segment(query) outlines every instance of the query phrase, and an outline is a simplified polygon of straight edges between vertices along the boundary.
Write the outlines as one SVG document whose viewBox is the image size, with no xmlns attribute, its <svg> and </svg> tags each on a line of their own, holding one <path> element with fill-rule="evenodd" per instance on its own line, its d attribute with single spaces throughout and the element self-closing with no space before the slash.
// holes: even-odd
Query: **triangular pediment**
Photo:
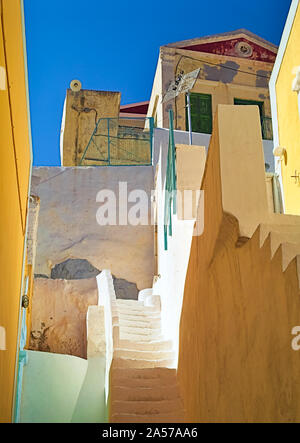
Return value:
<svg viewBox="0 0 300 443">
<path fill-rule="evenodd" d="M 277 47 L 271 43 L 246 30 L 237 30 L 237 31 L 189 40 L 179 42 L 167 45 L 167 47 L 173 47 L 186 50 L 213 54 L 231 57 L 236 57 L 266 62 L 274 64 L 277 52 Z"/>
</svg>

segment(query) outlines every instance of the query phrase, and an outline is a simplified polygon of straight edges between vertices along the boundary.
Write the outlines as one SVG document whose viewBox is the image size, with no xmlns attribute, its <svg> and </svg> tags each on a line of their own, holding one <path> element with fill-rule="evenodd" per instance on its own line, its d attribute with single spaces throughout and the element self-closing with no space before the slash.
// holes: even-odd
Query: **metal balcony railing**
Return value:
<svg viewBox="0 0 300 443">
<path fill-rule="evenodd" d="M 153 125 L 153 117 L 132 118 L 121 117 L 123 118 L 100 118 L 97 123 L 88 144 L 85 149 L 80 159 L 79 166 L 112 166 L 145 165 L 152 165 Z"/>
</svg>

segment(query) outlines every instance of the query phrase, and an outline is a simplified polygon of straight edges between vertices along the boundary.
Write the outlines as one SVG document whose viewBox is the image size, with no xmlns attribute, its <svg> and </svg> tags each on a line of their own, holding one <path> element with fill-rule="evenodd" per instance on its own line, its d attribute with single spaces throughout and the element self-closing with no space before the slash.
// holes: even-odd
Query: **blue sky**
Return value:
<svg viewBox="0 0 300 443">
<path fill-rule="evenodd" d="M 114 1 L 102 0 L 24 0 L 26 30 L 30 100 L 34 166 L 60 165 L 59 150 L 59 135 L 65 94 L 71 80 L 77 78 L 81 80 L 84 89 L 120 91 L 122 95 L 121 103 L 125 104 L 149 99 L 160 46 L 172 42 L 243 28 L 248 29 L 275 44 L 279 44 L 291 0 L 249 0 L 245 2 L 238 0 L 217 0 L 163 1 L 153 0 L 149 2 L 133 0 Z"/>
</svg>

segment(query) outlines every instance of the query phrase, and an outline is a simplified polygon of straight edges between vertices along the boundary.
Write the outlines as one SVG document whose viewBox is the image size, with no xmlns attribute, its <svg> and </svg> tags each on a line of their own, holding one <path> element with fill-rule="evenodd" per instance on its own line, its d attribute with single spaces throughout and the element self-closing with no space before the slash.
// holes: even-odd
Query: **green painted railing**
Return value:
<svg viewBox="0 0 300 443">
<path fill-rule="evenodd" d="M 165 191 L 164 221 L 164 247 L 167 251 L 168 243 L 168 235 L 172 237 L 172 213 L 176 214 L 177 210 L 176 193 L 176 151 L 174 137 L 173 116 L 173 112 L 171 109 L 169 112 L 169 140 L 168 147 L 167 166 L 166 170 Z"/>
<path fill-rule="evenodd" d="M 130 118 L 123 117 L 121 118 L 100 118 L 97 122 L 91 137 L 79 161 L 79 166 L 89 166 L 93 165 L 106 166 L 150 165 L 152 164 L 153 129 L 154 125 L 152 117 Z"/>
</svg>

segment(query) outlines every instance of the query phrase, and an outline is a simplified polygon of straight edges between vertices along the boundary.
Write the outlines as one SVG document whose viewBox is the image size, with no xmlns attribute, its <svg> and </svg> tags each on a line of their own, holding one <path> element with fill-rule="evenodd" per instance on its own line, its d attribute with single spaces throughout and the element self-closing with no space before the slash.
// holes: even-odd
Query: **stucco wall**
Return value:
<svg viewBox="0 0 300 443">
<path fill-rule="evenodd" d="M 296 92 L 292 91 L 292 83 L 296 74 L 295 70 L 300 64 L 299 39 L 300 41 L 300 6 L 298 5 L 295 17 L 285 51 L 277 79 L 276 86 L 277 113 L 279 137 L 279 144 L 287 150 L 287 162 L 283 157 L 281 160 L 281 166 L 285 206 L 285 212 L 289 214 L 295 214 L 300 215 L 300 182 L 295 183 L 295 179 L 290 177 L 295 175 L 295 169 L 299 174 L 300 168 L 300 164 L 299 160 L 300 154 L 299 142 L 300 122 L 298 97 Z"/>
<path fill-rule="evenodd" d="M 93 167 L 71 168 L 33 168 L 32 192 L 40 198 L 37 248 L 34 273 L 36 277 L 34 284 L 32 306 L 30 348 L 45 351 L 86 357 L 85 318 L 88 306 L 95 303 L 97 285 L 95 277 L 102 269 L 109 269 L 116 278 L 117 292 L 124 298 L 137 298 L 138 289 L 142 289 L 152 285 L 154 269 L 154 233 L 150 218 L 150 197 L 153 186 L 153 167 Z M 95 201 L 99 190 L 115 191 L 117 206 L 119 208 L 119 182 L 127 183 L 128 194 L 134 190 L 143 190 L 148 198 L 141 206 L 148 211 L 149 225 L 119 225 L 118 219 L 116 225 L 101 226 L 97 223 L 96 214 L 102 203 Z M 128 202 L 128 210 L 135 204 Z M 71 273 L 66 270 L 67 263 L 71 269 Z M 63 264 L 59 270 L 55 265 Z"/>
<path fill-rule="evenodd" d="M 168 111 L 172 106 L 174 113 L 174 127 L 179 130 L 186 130 L 186 111 L 185 94 L 180 94 L 176 99 L 162 103 L 162 99 L 170 84 L 181 71 L 188 73 L 200 67 L 200 73 L 191 92 L 212 94 L 212 111 L 214 115 L 218 104 L 234 104 L 234 98 L 264 102 L 264 115 L 271 117 L 270 100 L 268 86 L 268 80 L 272 71 L 273 63 L 235 57 L 199 52 L 175 48 L 175 44 L 161 47 L 156 75 L 154 80 L 148 115 L 154 116 L 157 111 L 157 127 L 168 127 Z M 272 133 L 271 123 L 267 122 L 269 137 Z M 155 97 L 159 97 L 157 108 L 155 109 Z M 275 46 L 272 51 L 276 51 Z"/>
<path fill-rule="evenodd" d="M 66 96 L 64 108 L 61 132 L 61 166 L 73 166 L 78 165 L 84 151 L 95 128 L 95 126 L 99 118 L 118 117 L 120 104 L 121 94 L 117 92 L 104 91 L 82 90 L 78 92 L 74 92 L 68 88 Z"/>
<path fill-rule="evenodd" d="M 300 422 L 300 394 L 298 378 L 300 365 L 299 353 L 292 349 L 292 328 L 299 325 L 300 299 L 297 259 L 293 254 L 284 265 L 285 249 L 288 245 L 283 243 L 286 234 L 283 223 L 290 223 L 292 219 L 269 213 L 265 188 L 264 171 L 259 144 L 259 119 L 254 109 L 240 110 L 225 106 L 220 108 L 208 154 L 202 187 L 205 196 L 204 217 L 204 234 L 199 237 L 193 237 L 185 287 L 180 327 L 178 378 L 185 403 L 187 422 Z M 248 158 L 248 166 L 241 163 L 251 145 L 253 153 Z M 274 248 L 273 228 L 279 237 Z M 300 220 L 295 217 L 294 221 L 297 226 L 299 240 Z M 260 223 L 268 219 L 269 223 L 267 229 Z M 239 148 L 243 149 L 239 156 L 232 155 Z M 280 218 L 282 226 L 275 226 Z M 253 178 L 252 168 L 257 168 Z"/>
<path fill-rule="evenodd" d="M 95 358 L 88 360 L 66 355 L 60 355 L 44 352 L 28 351 L 28 362 L 24 369 L 24 373 L 20 423 L 71 423 L 88 422 L 101 423 L 106 421 L 106 410 L 104 392 L 104 360 L 100 358 Z"/>
<path fill-rule="evenodd" d="M 272 69 L 273 64 L 233 57 L 212 55 L 181 50 L 177 50 L 177 54 L 174 58 L 174 67 L 179 62 L 178 71 L 190 72 L 200 67 L 200 71 L 199 78 L 193 87 L 192 92 L 198 92 L 212 95 L 212 110 L 214 115 L 218 104 L 234 104 L 234 98 L 250 100 L 255 100 L 264 102 L 264 112 L 266 116 L 271 116 L 268 82 Z M 180 94 L 177 100 L 178 117 L 175 116 L 176 128 L 185 130 L 186 127 L 185 100 L 184 94 Z M 193 61 L 189 58 L 184 59 L 184 54 L 195 59 Z M 219 67 L 224 64 L 228 69 Z M 213 67 L 211 63 L 217 64 Z M 183 57 L 180 61 L 181 56 Z"/>
<path fill-rule="evenodd" d="M 34 288 L 32 302 L 30 335 L 29 340 L 29 349 L 38 351 L 51 352 L 61 354 L 68 354 L 84 358 L 86 358 L 87 341 L 86 330 L 86 318 L 88 306 L 97 304 L 97 300 L 98 296 L 97 291 L 96 279 L 66 280 L 56 279 L 36 278 L 34 281 Z"/>
<path fill-rule="evenodd" d="M 0 422 L 11 422 L 12 414 L 15 371 L 19 321 L 24 243 L 26 223 L 28 187 L 31 161 L 30 138 L 30 128 L 26 87 L 26 78 L 25 49 L 23 37 L 22 8 L 20 0 L 2 0 L 2 6 L 0 24 L 0 60 L 1 74 L 5 71 L 5 80 L 4 89 L 0 89 L 1 150 L 0 179 L 1 214 L 0 223 L 0 264 L 2 275 L 0 282 L 0 327 L 5 329 L 6 342 L 5 344 L 6 350 L 0 350 Z"/>
<path fill-rule="evenodd" d="M 52 267 L 70 258 L 86 259 L 99 270 L 110 269 L 115 276 L 136 283 L 140 290 L 151 285 L 153 273 L 153 228 L 152 224 L 135 226 L 129 225 L 101 226 L 97 223 L 96 214 L 101 205 L 95 198 L 100 190 L 110 190 L 115 192 L 118 206 L 119 190 L 119 182 L 127 182 L 128 195 L 132 190 L 144 190 L 149 197 L 153 186 L 153 170 L 151 166 L 147 167 L 93 167 L 71 168 L 40 167 L 33 169 L 32 184 L 32 191 L 40 197 L 40 206 L 37 249 L 35 274 L 44 274 L 50 276 Z M 135 203 L 128 203 L 128 209 L 132 207 Z M 148 203 L 150 209 L 150 197 Z"/>
</svg>

